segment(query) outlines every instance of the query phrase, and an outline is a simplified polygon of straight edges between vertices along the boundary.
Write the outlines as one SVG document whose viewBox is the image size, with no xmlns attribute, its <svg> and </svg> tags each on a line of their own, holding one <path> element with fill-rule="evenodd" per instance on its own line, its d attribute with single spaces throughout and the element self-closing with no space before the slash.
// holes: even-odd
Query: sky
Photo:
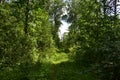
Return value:
<svg viewBox="0 0 120 80">
<path fill-rule="evenodd" d="M 58 35 L 59 33 L 59 38 L 62 39 L 64 34 L 65 33 L 70 31 L 68 29 L 71 24 L 72 23 L 69 23 L 65 22 L 67 21 L 61 20 L 62 23 L 59 29 Z M 68 13 L 69 12 L 65 9 L 67 8 L 63 8 L 63 14 L 60 16 L 62 16 Z M 118 5 L 117 9 L 120 9 L 120 5 L 120 1 L 118 1 L 117 4 L 119 4 L 119 7 Z M 63 0 L 65 1 L 67 0 Z M 66 7 L 67 7 L 67 6 L 66 5 Z M 119 10 L 119 12 L 120 12 L 120 11 Z"/>
<path fill-rule="evenodd" d="M 64 33 L 69 32 L 68 29 L 71 24 L 72 23 L 67 23 L 66 21 L 61 19 L 61 23 L 62 23 L 60 26 L 58 34 L 59 34 L 59 38 L 62 39 L 63 37 Z M 65 9 L 69 6 L 66 5 L 66 6 L 62 8 L 63 14 L 62 13 L 61 18 L 63 15 L 67 15 L 68 13 L 67 9 Z M 66 1 L 68 0 L 63 0 Z"/>
<path fill-rule="evenodd" d="M 64 33 L 69 32 L 68 29 L 71 24 L 72 23 L 68 23 L 63 20 L 61 20 L 62 23 L 59 29 L 58 35 L 59 33 L 59 38 L 62 39 L 64 34 Z"/>
</svg>

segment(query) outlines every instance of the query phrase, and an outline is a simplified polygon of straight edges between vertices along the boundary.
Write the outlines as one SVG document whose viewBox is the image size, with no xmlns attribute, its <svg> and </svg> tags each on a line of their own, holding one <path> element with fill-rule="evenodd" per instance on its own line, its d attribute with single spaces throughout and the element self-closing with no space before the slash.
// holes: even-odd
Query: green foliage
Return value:
<svg viewBox="0 0 120 80">
<path fill-rule="evenodd" d="M 49 7 L 48 14 L 49 12 L 51 23 L 52 21 L 53 28 L 52 26 L 52 31 L 53 39 L 55 43 L 55 46 L 59 48 L 60 44 L 60 41 L 58 33 L 59 32 L 59 28 L 61 24 L 61 20 L 60 22 L 61 18 L 61 16 L 63 12 L 62 9 L 64 6 L 63 0 L 53 0 L 52 2 L 51 0 L 51 5 Z"/>
<path fill-rule="evenodd" d="M 103 80 L 109 80 L 118 79 L 119 72 L 120 71 L 116 72 L 118 70 L 117 67 L 119 67 L 119 49 L 120 47 L 118 46 L 119 44 L 120 35 L 118 31 L 119 31 L 119 26 L 118 28 L 119 22 L 119 18 L 115 17 L 117 15 L 115 14 L 111 16 L 108 13 L 104 14 L 103 13 L 100 9 L 105 7 L 101 5 L 101 2 L 91 1 L 85 0 L 79 2 L 73 1 L 72 4 L 73 8 L 71 8 L 70 15 L 71 15 L 70 19 L 72 20 L 72 24 L 69 29 L 70 31 L 68 35 L 64 40 L 64 44 L 67 48 L 72 49 L 71 54 L 76 62 L 79 66 L 92 67 L 96 67 L 96 73 L 100 74 L 99 75 L 99 77 Z M 68 45 L 69 43 L 69 47 Z M 98 69 L 98 72 L 97 71 Z"/>
<path fill-rule="evenodd" d="M 120 63 L 120 26 L 119 28 L 120 20 L 117 15 L 115 3 L 111 2 L 114 6 L 109 5 L 107 0 L 103 1 L 101 0 L 97 1 L 83 0 L 82 1 L 76 0 L 67 1 L 64 4 L 63 0 L 12 0 L 9 2 L 2 0 L 0 3 L 0 79 L 3 80 L 66 80 L 106 80 L 119 80 L 120 70 L 119 71 Z M 73 22 L 69 29 L 69 33 L 64 35 L 63 41 L 60 42 L 58 35 L 59 28 L 61 24 L 61 18 L 66 19 L 68 18 L 67 22 Z M 61 17 L 62 13 L 63 13 L 62 9 L 66 6 L 67 3 L 68 11 L 69 13 Z M 110 8 L 114 9 L 114 13 L 110 13 Z"/>
<path fill-rule="evenodd" d="M 35 68 L 39 66 L 36 62 L 40 62 L 39 59 L 42 58 L 44 58 L 40 56 L 44 54 L 40 52 L 43 52 L 49 49 L 54 47 L 54 43 L 52 37 L 51 29 L 51 25 L 49 21 L 49 17 L 47 12 L 43 9 L 40 8 L 40 7 L 36 9 L 36 7 L 34 10 L 33 2 L 29 2 L 29 4 L 25 1 L 18 1 L 20 0 L 8 3 L 5 3 L 1 5 L 0 6 L 0 46 L 0 53 L 1 51 L 0 58 L 0 69 L 1 67 L 0 74 L 2 80 L 22 80 L 26 79 L 25 80 L 29 79 L 28 75 L 30 71 L 32 71 L 33 66 Z M 25 26 L 27 30 L 27 34 L 24 30 Z M 28 5 L 32 5 L 30 7 L 26 6 Z M 15 74 L 18 72 L 20 72 L 19 74 Z M 40 73 L 40 74 L 44 75 L 44 73 Z M 32 65 L 34 65 L 35 63 L 36 67 Z M 27 11 L 27 16 L 26 14 Z M 10 76 L 7 76 L 8 75 Z"/>
</svg>

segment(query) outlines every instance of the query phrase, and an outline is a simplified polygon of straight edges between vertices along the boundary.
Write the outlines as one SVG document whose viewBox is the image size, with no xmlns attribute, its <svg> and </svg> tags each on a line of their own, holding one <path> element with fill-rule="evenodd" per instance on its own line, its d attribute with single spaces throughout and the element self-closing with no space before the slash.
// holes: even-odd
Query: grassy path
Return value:
<svg viewBox="0 0 120 80">
<path fill-rule="evenodd" d="M 88 73 L 84 72 L 85 68 L 79 67 L 75 64 L 75 62 L 69 59 L 68 54 L 64 53 L 57 53 L 53 55 L 47 60 L 45 61 L 48 62 L 51 64 L 50 73 L 50 80 L 96 80 L 94 77 L 93 73 L 89 72 Z"/>
</svg>

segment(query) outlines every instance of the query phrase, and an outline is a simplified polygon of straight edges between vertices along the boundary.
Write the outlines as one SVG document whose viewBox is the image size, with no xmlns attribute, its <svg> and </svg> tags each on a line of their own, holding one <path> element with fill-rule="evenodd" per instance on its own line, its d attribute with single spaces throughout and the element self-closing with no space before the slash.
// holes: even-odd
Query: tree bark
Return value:
<svg viewBox="0 0 120 80">
<path fill-rule="evenodd" d="M 29 0 L 27 0 L 26 4 L 25 17 L 24 30 L 25 34 L 28 34 L 28 27 L 29 15 Z"/>
</svg>

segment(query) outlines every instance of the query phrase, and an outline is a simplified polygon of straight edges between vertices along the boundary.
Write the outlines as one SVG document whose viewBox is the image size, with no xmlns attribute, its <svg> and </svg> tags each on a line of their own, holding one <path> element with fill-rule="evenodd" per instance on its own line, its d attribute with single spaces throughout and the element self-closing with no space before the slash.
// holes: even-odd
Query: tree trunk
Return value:
<svg viewBox="0 0 120 80">
<path fill-rule="evenodd" d="M 26 4 L 25 17 L 24 30 L 25 34 L 29 33 L 28 32 L 28 26 L 29 14 L 29 0 L 27 0 Z"/>
</svg>

